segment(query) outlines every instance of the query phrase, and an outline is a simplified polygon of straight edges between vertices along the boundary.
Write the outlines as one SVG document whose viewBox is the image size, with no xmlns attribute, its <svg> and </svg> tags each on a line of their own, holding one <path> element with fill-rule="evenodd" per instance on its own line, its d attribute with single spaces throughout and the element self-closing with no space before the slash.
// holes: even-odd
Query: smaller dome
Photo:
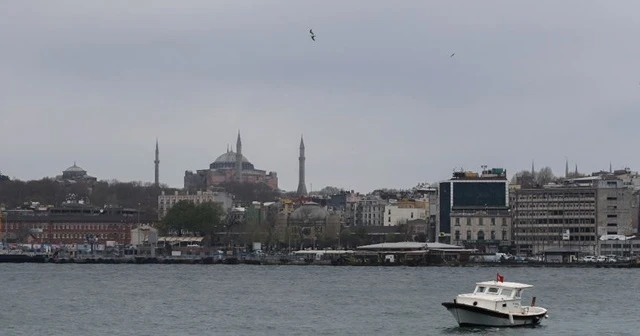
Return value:
<svg viewBox="0 0 640 336">
<path fill-rule="evenodd" d="M 75 162 L 74 162 L 73 166 L 70 167 L 65 170 L 65 172 L 86 172 L 85 170 L 78 166 L 77 166 Z"/>
<path fill-rule="evenodd" d="M 327 210 L 319 205 L 318 203 L 312 202 L 307 202 L 292 212 L 289 219 L 296 221 L 303 221 L 301 222 L 310 221 L 316 222 L 321 221 L 325 221 L 329 214 Z"/>
</svg>

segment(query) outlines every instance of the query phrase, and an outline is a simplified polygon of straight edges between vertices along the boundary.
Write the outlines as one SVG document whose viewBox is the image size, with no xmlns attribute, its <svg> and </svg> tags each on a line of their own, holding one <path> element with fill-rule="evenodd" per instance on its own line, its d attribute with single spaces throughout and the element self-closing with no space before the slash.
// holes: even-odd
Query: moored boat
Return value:
<svg viewBox="0 0 640 336">
<path fill-rule="evenodd" d="M 505 282 L 504 277 L 498 274 L 496 280 L 492 281 L 478 282 L 472 293 L 459 294 L 452 302 L 441 303 L 454 317 L 460 326 L 475 326 L 508 327 L 534 325 L 539 324 L 542 319 L 547 317 L 547 309 L 535 305 L 535 297 L 533 297 L 531 305 L 526 306 L 521 305 L 522 295 L 524 289 L 532 288 L 532 285 L 513 282 Z"/>
</svg>

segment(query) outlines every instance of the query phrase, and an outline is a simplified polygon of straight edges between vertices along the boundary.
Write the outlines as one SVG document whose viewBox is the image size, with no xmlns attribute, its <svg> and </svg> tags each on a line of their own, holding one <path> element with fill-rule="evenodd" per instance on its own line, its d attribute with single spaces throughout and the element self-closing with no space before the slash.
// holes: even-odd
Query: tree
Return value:
<svg viewBox="0 0 640 336">
<path fill-rule="evenodd" d="M 161 228 L 165 233 L 172 232 L 179 232 L 187 231 L 199 234 L 203 236 L 209 235 L 213 243 L 215 233 L 222 229 L 223 224 L 224 212 L 220 204 L 211 202 L 201 203 L 197 205 L 191 202 L 182 200 L 178 202 L 168 211 L 161 224 Z"/>
<path fill-rule="evenodd" d="M 556 178 L 553 173 L 551 168 L 547 166 L 548 167 L 544 167 L 537 172 L 535 178 L 535 182 L 539 185 L 545 185 L 555 180 Z"/>
<path fill-rule="evenodd" d="M 336 187 L 330 186 L 326 186 L 316 193 L 325 196 L 330 196 L 334 195 L 339 194 L 342 192 L 344 192 L 344 189 Z"/>
<path fill-rule="evenodd" d="M 3 175 L 0 171 L 0 182 L 9 181 L 10 181 L 10 179 L 7 175 Z"/>
<path fill-rule="evenodd" d="M 181 232 L 181 230 L 187 230 L 192 231 L 192 224 L 194 220 L 196 204 L 183 200 L 178 202 L 172 207 L 169 210 L 162 220 L 161 227 L 164 233 L 175 232 Z"/>
<path fill-rule="evenodd" d="M 265 202 L 274 201 L 279 195 L 278 191 L 273 189 L 264 183 L 242 183 L 233 181 L 221 184 L 220 186 L 224 188 L 228 192 L 235 195 L 236 199 L 243 202 L 253 202 L 251 201 Z"/>
</svg>

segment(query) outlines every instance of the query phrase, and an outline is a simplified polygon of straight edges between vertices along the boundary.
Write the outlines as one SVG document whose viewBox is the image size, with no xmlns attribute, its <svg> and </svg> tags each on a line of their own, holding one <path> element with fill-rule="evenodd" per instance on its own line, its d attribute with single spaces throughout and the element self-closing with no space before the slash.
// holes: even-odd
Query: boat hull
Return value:
<svg viewBox="0 0 640 336">
<path fill-rule="evenodd" d="M 476 326 L 505 327 L 532 326 L 539 324 L 542 319 L 546 316 L 546 311 L 538 314 L 522 315 L 512 315 L 511 319 L 508 313 L 503 313 L 483 308 L 452 302 L 446 302 L 441 304 L 454 316 L 460 326 Z"/>
</svg>

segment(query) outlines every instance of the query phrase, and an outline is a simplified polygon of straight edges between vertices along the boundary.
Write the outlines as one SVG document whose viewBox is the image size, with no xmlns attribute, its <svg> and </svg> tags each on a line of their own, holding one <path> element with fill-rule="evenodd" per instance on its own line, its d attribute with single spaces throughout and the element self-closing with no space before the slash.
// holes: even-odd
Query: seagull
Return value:
<svg viewBox="0 0 640 336">
<path fill-rule="evenodd" d="M 310 36 L 313 41 L 315 41 L 315 35 L 312 30 L 311 28 L 309 32 L 310 34 Z"/>
<path fill-rule="evenodd" d="M 450 58 L 454 56 L 455 54 L 456 53 L 452 53 L 450 56 Z"/>
</svg>

